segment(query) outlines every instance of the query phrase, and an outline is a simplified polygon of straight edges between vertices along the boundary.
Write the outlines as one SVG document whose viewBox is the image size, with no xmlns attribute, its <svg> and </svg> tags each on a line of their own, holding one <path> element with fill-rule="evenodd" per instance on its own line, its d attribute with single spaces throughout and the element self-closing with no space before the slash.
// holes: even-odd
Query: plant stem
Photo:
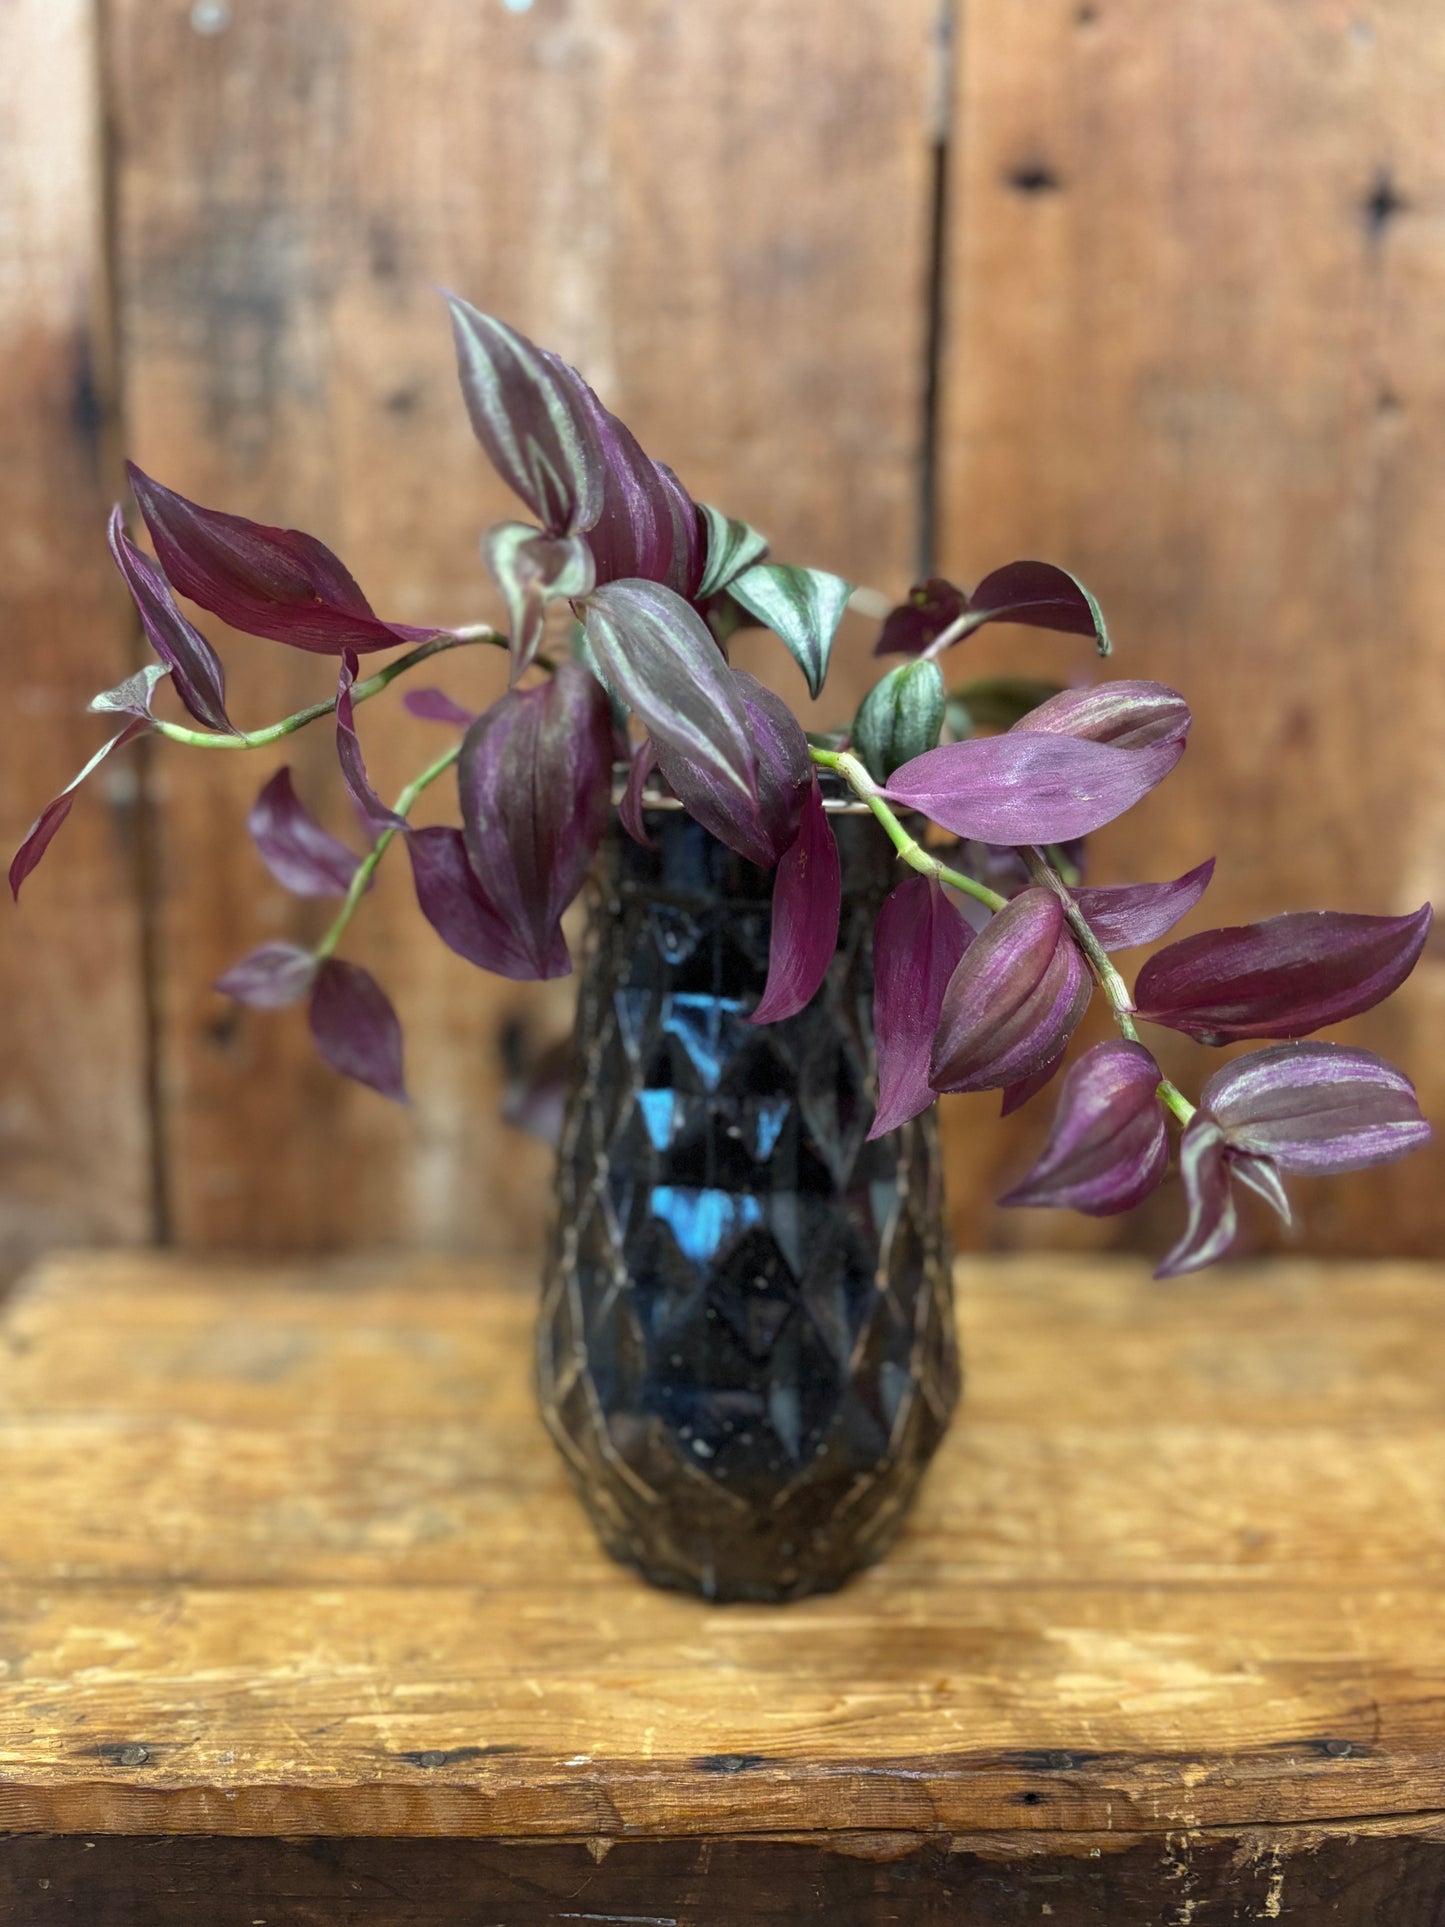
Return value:
<svg viewBox="0 0 1445 1927">
<path fill-rule="evenodd" d="M 317 945 L 314 954 L 319 963 L 332 955 L 389 844 L 398 832 L 390 827 L 382 830 L 372 848 L 359 864 L 337 916 Z M 407 816 L 422 792 L 458 761 L 462 745 L 457 742 L 400 792 L 393 808 L 398 815 Z"/>
<path fill-rule="evenodd" d="M 815 763 L 838 773 L 874 814 L 903 860 L 918 872 L 934 877 L 980 901 L 996 912 L 1006 907 L 1007 899 L 980 882 L 939 862 L 904 827 L 863 764 L 848 752 L 835 752 L 810 746 L 810 756 Z"/>
<path fill-rule="evenodd" d="M 168 739 L 194 747 L 229 750 L 248 750 L 272 744 L 336 710 L 335 697 L 307 707 L 277 722 L 257 730 L 231 735 L 207 732 L 156 719 L 154 731 Z M 482 643 L 507 648 L 506 638 L 488 625 L 478 624 L 434 636 L 352 687 L 353 705 L 368 700 L 411 669 L 445 651 L 473 643 Z"/>
<path fill-rule="evenodd" d="M 1141 1042 L 1134 1018 L 1134 1008 L 1129 990 L 1071 894 L 1040 849 L 1024 849 L 1024 859 L 1034 883 L 1050 890 L 1060 901 L 1072 931 L 1110 1005 L 1118 1030 L 1129 1042 Z M 1197 1109 L 1168 1079 L 1161 1079 L 1157 1088 L 1158 1096 L 1183 1126 L 1188 1124 Z"/>
</svg>

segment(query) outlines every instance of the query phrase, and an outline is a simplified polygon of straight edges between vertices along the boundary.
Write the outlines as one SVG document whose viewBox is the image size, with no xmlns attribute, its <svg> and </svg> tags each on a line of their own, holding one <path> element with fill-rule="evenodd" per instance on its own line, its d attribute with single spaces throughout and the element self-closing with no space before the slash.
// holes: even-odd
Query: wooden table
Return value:
<svg viewBox="0 0 1445 1927">
<path fill-rule="evenodd" d="M 409 1258 L 321 1269 L 115 1255 L 55 1259 L 9 1304 L 0 1352 L 4 1492 L 0 1654 L 0 1922 L 225 1927 L 311 1923 L 831 1923 L 1323 1921 L 1425 1927 L 1445 1909 L 1445 1271 L 1281 1264 L 1160 1288 L 1130 1265 L 1061 1258 L 965 1263 L 958 1274 L 970 1389 L 911 1526 L 891 1558 L 838 1595 L 783 1608 L 719 1607 L 651 1591 L 599 1555 L 530 1404 L 528 1268 Z"/>
</svg>

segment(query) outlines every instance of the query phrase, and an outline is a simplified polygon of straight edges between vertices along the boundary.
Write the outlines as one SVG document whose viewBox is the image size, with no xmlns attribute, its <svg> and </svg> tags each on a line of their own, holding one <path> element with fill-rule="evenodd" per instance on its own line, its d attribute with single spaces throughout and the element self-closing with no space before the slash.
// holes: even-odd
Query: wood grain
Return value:
<svg viewBox="0 0 1445 1927">
<path fill-rule="evenodd" d="M 1424 1840 L 1445 1811 L 1445 1621 L 1440 1586 L 1445 1450 L 1439 1419 L 1438 1269 L 1295 1266 L 1241 1273 L 1221 1289 L 1161 1290 L 1129 1263 L 1034 1258 L 960 1265 L 958 1287 L 972 1393 L 896 1554 L 838 1595 L 785 1609 L 721 1608 L 648 1590 L 597 1551 L 532 1408 L 527 1365 L 532 1301 L 495 1268 L 438 1259 L 273 1272 L 122 1256 L 54 1261 L 14 1301 L 3 1329 L 0 1562 L 0 1830 L 137 1834 L 465 1836 L 520 1839 L 802 1836 L 944 1835 L 1094 1836 L 1110 1853 L 1212 1829 L 1300 1828 L 1301 1853 L 1394 1816 Z"/>
<path fill-rule="evenodd" d="M 84 709 L 91 695 L 119 681 L 129 667 L 129 630 L 104 542 L 113 387 L 106 294 L 100 130 L 92 10 L 86 0 L 14 0 L 0 11 L 0 344 L 6 374 L 0 389 L 0 614 L 7 695 L 5 750 L 0 759 L 0 844 L 7 860 L 41 807 L 81 768 L 110 732 Z M 0 1057 L 0 1282 L 45 1245 L 152 1237 L 140 936 L 133 874 L 141 779 L 134 752 L 115 760 L 77 804 L 50 861 L 29 880 L 19 912 L 7 905 L 0 954 Z"/>
<path fill-rule="evenodd" d="M 481 525 L 515 508 L 485 471 L 460 407 L 437 284 L 453 285 L 570 355 L 690 486 L 764 525 L 786 554 L 903 581 L 912 555 L 926 289 L 928 0 L 871 0 L 860 6 L 680 8 L 666 0 L 545 0 L 526 13 L 464 0 L 237 6 L 224 33 L 198 35 L 179 0 L 107 0 L 118 145 L 118 250 L 128 418 L 141 465 L 206 502 L 313 529 L 350 559 L 379 608 L 407 622 L 494 612 L 475 548 Z M 403 864 L 382 882 L 348 948 L 386 983 L 405 1016 L 415 1111 L 403 1116 L 320 1069 L 297 1012 L 273 1020 L 225 1010 L 207 986 L 254 941 L 315 928 L 315 912 L 266 885 L 239 826 L 271 761 L 168 757 L 162 766 L 166 1138 L 178 1237 L 191 1244 L 301 1248 L 394 1242 L 534 1247 L 550 1184 L 549 1158 L 497 1122 L 504 1055 L 567 1026 L 571 987 L 519 988 L 471 973 L 419 923 Z M 231 640 L 238 714 L 257 722 L 319 692 L 328 671 L 262 642 Z M 399 786 L 436 737 L 369 711 L 363 725 L 381 787 Z M 295 740 L 299 788 L 315 807 L 341 808 L 325 735 Z M 459 666 L 446 680 L 464 695 L 498 688 L 497 664 Z M 772 672 L 798 680 L 776 644 Z"/>
<path fill-rule="evenodd" d="M 941 478 L 944 561 L 966 581 L 1015 554 L 1044 554 L 1076 570 L 1101 597 L 1118 644 L 1115 673 L 1154 677 L 1186 690 L 1198 718 L 1186 759 L 1161 796 L 1096 841 L 1101 878 L 1168 877 L 1216 852 L 1220 868 L 1198 927 L 1315 905 L 1400 913 L 1445 885 L 1445 695 L 1436 660 L 1445 612 L 1438 534 L 1444 509 L 1445 367 L 1437 321 L 1445 295 L 1445 161 L 1436 135 L 1443 40 L 1438 9 L 1416 0 L 1373 13 L 1321 1 L 1161 8 L 1140 0 L 1043 0 L 1027 7 L 972 0 L 963 10 L 957 76 Z M 1135 1219 L 1094 1227 L 992 1211 L 990 1203 L 1038 1143 L 1045 1121 L 1027 1113 L 1000 1131 L 986 1099 L 945 1107 L 954 1211 L 970 1242 L 1118 1239 L 1161 1250 L 1179 1206 L 1168 1192 Z M 1445 1241 L 1445 1171 L 1439 1149 L 1391 1169 L 1302 1190 L 1308 1249 L 1435 1254 Z M 1445 1103 L 1445 967 L 1437 944 L 1394 1002 L 1339 1034 L 1409 1065 L 1428 1115 Z M 1088 671 L 1069 642 L 984 632 L 967 666 Z M 1180 1042 L 1160 1054 L 1187 1090 L 1218 1058 Z M 1249 1236 L 1271 1241 L 1261 1213 Z"/>
</svg>

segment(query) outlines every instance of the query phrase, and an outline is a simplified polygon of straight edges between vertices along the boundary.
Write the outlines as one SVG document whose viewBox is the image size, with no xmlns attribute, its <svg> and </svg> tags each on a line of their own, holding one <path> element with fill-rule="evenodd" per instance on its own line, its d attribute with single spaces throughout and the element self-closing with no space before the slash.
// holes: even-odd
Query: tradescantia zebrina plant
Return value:
<svg viewBox="0 0 1445 1927">
<path fill-rule="evenodd" d="M 1408 1078 L 1371 1052 L 1300 1039 L 1369 1008 L 1399 986 L 1422 952 L 1431 908 L 1396 917 L 1319 912 L 1197 933 L 1152 954 L 1130 992 L 1113 955 L 1162 937 L 1200 901 L 1213 861 L 1169 882 L 1081 887 L 1075 845 L 1146 797 L 1180 761 L 1192 719 L 1183 696 L 1154 682 L 1113 680 L 1075 688 L 988 678 L 949 691 L 941 665 L 951 648 L 987 622 L 1012 621 L 1109 643 L 1098 605 L 1064 570 L 1031 560 L 996 569 L 970 595 L 941 579 L 924 583 L 884 622 L 876 651 L 896 657 L 845 730 L 810 738 L 782 699 L 728 662 L 728 638 L 747 623 L 775 631 L 817 696 L 851 585 L 830 574 L 776 562 L 756 530 L 692 499 L 672 471 L 650 459 L 574 370 L 499 321 L 451 302 L 463 394 L 477 439 L 532 518 L 487 529 L 481 551 L 508 608 L 508 630 L 420 628 L 383 621 L 340 560 L 315 538 L 201 507 L 132 467 L 131 482 L 158 561 L 133 545 L 116 510 L 109 543 L 158 659 L 91 705 L 120 719 L 119 731 L 38 818 L 9 870 L 16 893 L 68 814 L 76 788 L 104 757 L 145 733 L 209 750 L 265 749 L 309 723 L 332 717 L 341 774 L 371 841 L 359 855 L 308 814 L 283 767 L 261 788 L 248 823 L 263 862 L 289 891 L 342 899 L 334 923 L 314 948 L 270 942 L 235 964 L 218 988 L 249 1006 L 307 1003 L 316 1045 L 334 1068 L 394 1098 L 404 1097 L 400 1024 L 371 974 L 336 953 L 380 860 L 398 837 L 407 847 L 420 909 L 446 945 L 477 966 L 516 979 L 555 978 L 571 969 L 560 920 L 585 878 L 612 811 L 615 768 L 627 765 L 616 807 L 627 832 L 645 841 L 644 803 L 660 786 L 721 841 L 775 875 L 769 975 L 754 1023 L 791 1017 L 817 993 L 837 943 L 841 867 L 820 781 L 862 799 L 906 872 L 881 909 L 874 941 L 879 1134 L 921 1113 L 938 1093 L 1000 1090 L 1010 1112 L 1063 1071 L 1054 1123 L 1035 1169 L 1003 1202 L 1108 1214 L 1131 1209 L 1166 1176 L 1174 1126 L 1188 1222 L 1160 1273 L 1204 1267 L 1230 1247 L 1240 1183 L 1288 1217 L 1283 1177 L 1345 1171 L 1398 1157 L 1429 1138 Z M 479 716 L 432 687 L 406 693 L 405 707 L 453 732 L 449 745 L 387 806 L 368 780 L 356 712 L 402 676 L 468 643 L 509 650 L 510 689 Z M 260 729 L 240 731 L 227 714 L 223 666 L 177 596 L 246 633 L 337 659 L 337 695 Z M 1194 1104 L 1162 1075 L 1139 1032 L 1150 1024 L 1212 1042 L 1275 1040 L 1217 1071 Z M 450 774 L 459 804 L 456 826 L 412 828 L 408 816 L 421 792 Z M 1063 1064 L 1073 1035 L 1094 995 L 1106 1000 L 1120 1035 Z M 190 723 L 152 713 L 166 679 Z M 384 652 L 386 665 L 363 677 L 360 658 Z"/>
</svg>

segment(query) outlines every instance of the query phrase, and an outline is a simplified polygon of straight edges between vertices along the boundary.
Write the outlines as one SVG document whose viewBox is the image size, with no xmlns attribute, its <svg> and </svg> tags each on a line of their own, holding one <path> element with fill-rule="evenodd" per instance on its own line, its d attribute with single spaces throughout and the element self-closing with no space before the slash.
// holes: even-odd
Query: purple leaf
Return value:
<svg viewBox="0 0 1445 1927">
<path fill-rule="evenodd" d="M 1142 1018 L 1212 1043 L 1252 1037 L 1296 1038 L 1363 1012 L 1383 1000 L 1409 975 L 1425 943 L 1433 914 L 1428 903 L 1412 914 L 1391 918 L 1333 912 L 1288 913 L 1254 924 L 1201 932 L 1170 945 L 1145 962 L 1137 979 L 1136 1000 Z"/>
<path fill-rule="evenodd" d="M 569 366 L 502 322 L 449 295 L 461 385 L 471 425 L 498 474 L 528 506 L 551 535 L 575 534 L 592 529 L 603 509 L 604 467 L 584 384 Z"/>
<path fill-rule="evenodd" d="M 1062 1049 L 1055 1057 L 1036 1071 L 1014 1084 L 1004 1087 L 999 1115 L 1006 1118 L 1022 1108 L 1052 1082 L 1065 1063 L 1066 1051 Z"/>
<path fill-rule="evenodd" d="M 836 950 L 841 899 L 841 866 L 836 842 L 816 776 L 809 787 L 796 840 L 779 861 L 773 889 L 769 972 L 763 996 L 748 1021 L 753 1024 L 771 1023 L 797 1014 L 811 1001 L 821 985 Z"/>
<path fill-rule="evenodd" d="M 405 692 L 402 702 L 408 713 L 420 720 L 450 725 L 465 730 L 476 718 L 476 712 L 461 706 L 442 690 L 435 688 L 421 688 Z"/>
<path fill-rule="evenodd" d="M 534 977 L 556 974 L 559 920 L 583 881 L 602 836 L 609 813 L 613 738 L 611 714 L 604 691 L 583 665 L 565 660 L 544 683 L 531 689 L 513 688 L 476 720 L 464 740 L 459 769 L 459 787 L 466 852 L 485 898 L 510 930 Z"/>
<path fill-rule="evenodd" d="M 644 813 L 644 797 L 646 785 L 652 772 L 656 767 L 656 753 L 650 738 L 644 737 L 631 755 L 628 779 L 618 809 L 619 819 L 624 829 L 634 842 L 645 848 L 656 848 L 655 842 L 647 834 Z"/>
<path fill-rule="evenodd" d="M 671 752 L 751 805 L 758 801 L 758 770 L 738 682 L 711 633 L 688 604 L 664 587 L 640 579 L 609 583 L 595 591 L 585 605 L 584 630 L 604 681 L 636 714 L 655 742 L 665 774 Z"/>
<path fill-rule="evenodd" d="M 245 1005 L 258 1008 L 281 1008 L 298 1001 L 310 991 L 318 970 L 318 963 L 313 953 L 290 943 L 274 942 L 263 945 L 231 967 L 216 983 L 215 989 Z"/>
<path fill-rule="evenodd" d="M 931 1052 L 946 987 L 974 933 L 935 879 L 913 874 L 895 888 L 881 907 L 874 933 L 874 993 L 873 1018 L 879 1090 L 877 1112 L 869 1133 L 870 1140 L 897 1128 L 929 1107 L 936 1095 L 929 1081 Z"/>
<path fill-rule="evenodd" d="M 132 486 L 164 571 L 176 590 L 239 630 L 315 653 L 338 654 L 347 649 L 363 653 L 434 636 L 438 631 L 382 622 L 340 560 L 313 536 L 297 531 L 274 528 L 200 506 L 154 481 L 132 464 L 127 464 Z"/>
<path fill-rule="evenodd" d="M 336 712 L 336 740 L 338 757 L 348 790 L 364 819 L 376 829 L 406 829 L 406 819 L 385 805 L 370 784 L 354 719 L 354 706 L 351 692 L 360 666 L 354 653 L 348 650 L 343 653 L 338 685 Z"/>
<path fill-rule="evenodd" d="M 672 749 L 654 745 L 657 762 L 673 791 L 691 815 L 721 841 L 761 868 L 771 868 L 794 842 L 813 775 L 804 732 L 784 700 L 743 672 L 729 672 L 741 703 L 755 759 L 756 789 L 752 796 L 742 797 L 733 786 L 719 781 L 711 769 L 700 768 Z"/>
<path fill-rule="evenodd" d="M 539 967 L 485 894 L 468 860 L 462 833 L 456 829 L 438 826 L 409 831 L 406 839 L 419 907 L 432 927 L 448 947 L 474 965 L 507 978 L 522 981 L 567 976 L 572 964 L 559 924 L 553 926 L 550 944 Z"/>
<path fill-rule="evenodd" d="M 111 514 L 108 533 L 112 555 L 133 598 L 149 641 L 170 670 L 179 699 L 195 720 L 218 733 L 239 734 L 226 713 L 224 668 L 211 645 L 180 612 L 169 585 L 153 562 L 133 545 L 125 531 L 119 506 Z"/>
<path fill-rule="evenodd" d="M 1095 1045 L 1072 1066 L 1064 1082 L 1055 1119 L 1044 1152 L 1028 1177 L 999 1201 L 1005 1206 L 1044 1206 L 1073 1209 L 1094 1217 L 1130 1210 L 1158 1186 L 1168 1167 L 1169 1148 L 1164 1109 L 1156 1093 L 1161 1074 L 1151 1054 L 1141 1045 L 1121 1040 Z"/>
<path fill-rule="evenodd" d="M 1116 680 L 1061 691 L 1031 710 L 1012 726 L 1016 731 L 1063 735 L 1138 750 L 1162 743 L 1184 743 L 1193 721 L 1187 701 L 1173 689 L 1155 682 Z"/>
<path fill-rule="evenodd" d="M 1200 900 L 1212 877 L 1216 861 L 1212 857 L 1172 882 L 1078 889 L 1070 892 L 1105 951 L 1116 951 L 1156 940 L 1177 924 Z"/>
<path fill-rule="evenodd" d="M 1401 1157 L 1429 1141 L 1432 1132 L 1420 1113 L 1413 1085 L 1403 1073 L 1372 1052 L 1325 1043 L 1290 1043 L 1242 1056 L 1214 1075 L 1203 1089 L 1201 1107 L 1219 1127 L 1231 1149 L 1264 1157 L 1285 1174 L 1325 1175 L 1360 1169 Z"/>
<path fill-rule="evenodd" d="M 967 633 L 989 621 L 1003 621 L 1092 637 L 1101 657 L 1112 651 L 1103 617 L 1095 598 L 1068 572 L 1044 561 L 1017 561 L 992 572 L 978 585 L 968 602 Z"/>
<path fill-rule="evenodd" d="M 118 685 L 93 697 L 87 708 L 93 713 L 124 714 L 148 725 L 152 720 L 152 703 L 156 686 L 170 674 L 169 670 L 158 664 L 148 663 L 125 679 Z"/>
<path fill-rule="evenodd" d="M 1187 1220 L 1184 1234 L 1161 1261 L 1154 1275 L 1159 1279 L 1210 1266 L 1224 1256 L 1232 1244 L 1237 1230 L 1237 1213 L 1232 1193 L 1225 1141 L 1217 1125 L 1201 1111 L 1187 1125 L 1180 1144 L 1179 1163 L 1186 1196 Z"/>
<path fill-rule="evenodd" d="M 269 872 L 286 889 L 296 895 L 320 897 L 344 896 L 354 879 L 360 858 L 320 825 L 295 796 L 290 767 L 283 767 L 265 785 L 248 815 L 248 829 Z"/>
<path fill-rule="evenodd" d="M 1016 730 L 997 737 L 972 739 L 936 748 L 902 766 L 889 780 L 883 795 L 916 809 L 955 834 L 989 843 L 1016 845 L 1063 842 L 1089 833 L 1123 814 L 1167 776 L 1182 752 L 1183 742 L 1162 743 L 1142 750 L 1128 750 L 1067 735 L 1035 734 Z"/>
<path fill-rule="evenodd" d="M 968 610 L 968 599 L 965 592 L 944 579 L 932 578 L 911 588 L 905 602 L 891 611 L 884 624 L 874 650 L 875 655 L 898 654 L 920 655 Z"/>
<path fill-rule="evenodd" d="M 408 1101 L 403 1080 L 401 1028 L 392 1005 L 375 979 L 362 967 L 330 957 L 319 966 L 309 1004 L 309 1026 L 321 1056 L 337 1071 L 404 1105 Z"/>
<path fill-rule="evenodd" d="M 591 550 L 581 536 L 551 537 L 526 524 L 511 522 L 489 527 L 482 539 L 482 556 L 502 592 L 509 612 L 511 679 L 514 683 L 535 659 L 544 637 L 546 604 L 550 599 L 583 597 L 594 586 L 595 572 Z"/>
<path fill-rule="evenodd" d="M 23 883 L 38 865 L 54 837 L 70 813 L 76 791 L 110 753 L 148 732 L 149 724 L 141 719 L 131 722 L 103 745 L 63 790 L 47 804 L 33 824 L 14 855 L 9 868 L 9 883 L 16 901 Z"/>
<path fill-rule="evenodd" d="M 688 602 L 698 596 L 705 562 L 705 528 L 702 513 L 671 469 L 648 458 L 626 426 L 606 409 L 582 379 L 574 374 L 601 456 L 604 480 L 601 511 L 586 535 L 599 584 L 638 578 L 661 584 Z"/>
<path fill-rule="evenodd" d="M 1068 931 L 1062 906 L 1052 892 L 1035 887 L 1021 893 L 992 918 L 964 953 L 945 991 L 928 1081 L 937 1091 L 970 1091 L 1013 1086 L 1050 1063 L 1064 1048 L 1088 1006 L 1091 982 L 1084 960 Z"/>
</svg>

